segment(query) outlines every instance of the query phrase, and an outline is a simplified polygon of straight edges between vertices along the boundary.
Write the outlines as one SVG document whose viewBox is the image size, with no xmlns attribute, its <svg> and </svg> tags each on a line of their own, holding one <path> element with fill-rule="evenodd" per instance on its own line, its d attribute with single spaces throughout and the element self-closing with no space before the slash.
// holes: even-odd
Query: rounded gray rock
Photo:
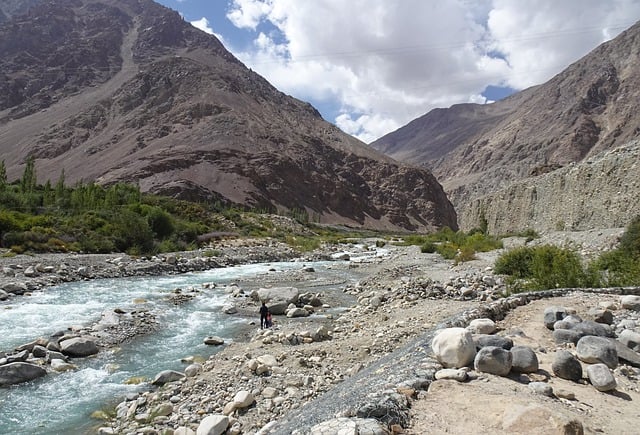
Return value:
<svg viewBox="0 0 640 435">
<path fill-rule="evenodd" d="M 563 379 L 575 381 L 582 379 L 582 367 L 578 359 L 574 357 L 571 353 L 565 350 L 560 350 L 556 352 L 554 360 L 552 364 L 552 369 L 555 375 Z"/>
<path fill-rule="evenodd" d="M 519 373 L 532 373 L 537 371 L 539 367 L 539 362 L 536 354 L 529 346 L 514 346 L 510 351 L 512 355 L 512 371 Z"/>
<path fill-rule="evenodd" d="M 617 385 L 616 381 L 610 369 L 605 364 L 599 363 L 597 364 L 592 364 L 587 367 L 587 374 L 590 381 L 593 386 L 599 391 L 609 391 L 615 389 Z"/>
<path fill-rule="evenodd" d="M 614 369 L 618 364 L 618 356 L 615 345 L 613 342 L 603 337 L 591 336 L 584 336 L 578 342 L 576 348 L 577 357 L 582 361 L 591 364 L 602 363 L 606 364 L 609 368 Z"/>
<path fill-rule="evenodd" d="M 511 371 L 512 363 L 512 356 L 511 352 L 501 347 L 489 346 L 479 350 L 474 360 L 474 366 L 475 370 L 482 372 L 494 374 L 500 376 L 506 376 Z"/>
<path fill-rule="evenodd" d="M 636 352 L 640 352 L 640 333 L 628 329 L 624 329 L 626 330 L 621 331 L 619 335 L 618 340 L 627 347 L 635 351 Z"/>
<path fill-rule="evenodd" d="M 482 334 L 478 335 L 474 335 L 473 338 L 477 350 L 482 349 L 480 348 L 491 346 L 496 347 L 500 347 L 507 350 L 511 349 L 513 346 L 513 340 L 510 338 L 497 335 L 489 335 Z"/>
<path fill-rule="evenodd" d="M 566 308 L 557 306 L 551 306 L 545 308 L 544 313 L 544 324 L 548 329 L 553 330 L 553 327 L 556 321 L 564 319 L 568 314 Z"/>
</svg>

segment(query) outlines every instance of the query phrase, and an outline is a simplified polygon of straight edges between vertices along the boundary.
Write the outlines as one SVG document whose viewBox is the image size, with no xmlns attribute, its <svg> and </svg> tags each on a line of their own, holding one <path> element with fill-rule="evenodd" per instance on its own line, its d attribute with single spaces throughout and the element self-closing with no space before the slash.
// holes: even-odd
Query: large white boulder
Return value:
<svg viewBox="0 0 640 435">
<path fill-rule="evenodd" d="M 471 332 L 463 328 L 446 328 L 439 332 L 434 338 L 431 345 L 435 356 L 440 363 L 446 368 L 459 368 L 467 366 L 473 361 L 476 354 L 476 347 L 473 341 Z"/>
</svg>

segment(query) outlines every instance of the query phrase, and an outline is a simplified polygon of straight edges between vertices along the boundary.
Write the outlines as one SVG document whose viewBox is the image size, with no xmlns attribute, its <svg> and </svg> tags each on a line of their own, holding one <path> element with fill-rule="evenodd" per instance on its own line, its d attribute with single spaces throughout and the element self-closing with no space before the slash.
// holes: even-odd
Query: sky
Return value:
<svg viewBox="0 0 640 435">
<path fill-rule="evenodd" d="M 441 108 L 460 103 L 489 103 L 531 86 L 543 83 L 602 43 L 613 38 L 640 19 L 640 0 L 155 0 L 177 11 L 196 27 L 217 37 L 231 53 L 281 91 L 312 104 L 324 117 L 347 133 L 369 143 L 435 108 Z"/>
</svg>

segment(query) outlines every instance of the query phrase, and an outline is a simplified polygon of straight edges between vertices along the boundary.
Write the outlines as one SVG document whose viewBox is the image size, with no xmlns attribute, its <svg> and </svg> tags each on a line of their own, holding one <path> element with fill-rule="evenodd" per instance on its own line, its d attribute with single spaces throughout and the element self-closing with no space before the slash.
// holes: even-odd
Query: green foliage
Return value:
<svg viewBox="0 0 640 435">
<path fill-rule="evenodd" d="M 560 288 L 576 288 L 597 286 L 599 283 L 596 277 L 589 269 L 584 267 L 577 253 L 571 250 L 549 245 L 543 245 L 534 247 L 520 247 L 509 251 L 501 255 L 496 261 L 494 269 L 496 273 L 510 275 L 509 285 L 510 291 L 514 292 Z"/>
<path fill-rule="evenodd" d="M 35 159 L 33 156 L 29 156 L 26 162 L 25 167 L 21 181 L 20 185 L 22 193 L 29 193 L 34 191 L 36 187 L 37 183 L 37 179 L 35 167 Z"/>
<path fill-rule="evenodd" d="M 454 260 L 456 263 L 468 261 L 475 259 L 475 253 L 480 252 L 485 252 L 497 249 L 502 248 L 502 241 L 498 238 L 490 236 L 478 229 L 466 233 L 459 231 L 457 233 L 446 227 L 435 233 L 427 235 L 412 235 L 404 236 L 399 244 L 404 246 L 415 245 L 419 245 L 422 253 L 432 253 L 436 252 L 446 259 Z"/>
<path fill-rule="evenodd" d="M 310 251 L 320 248 L 321 242 L 318 238 L 314 237 L 297 236 L 287 235 L 285 238 L 285 243 L 292 247 L 301 251 L 306 252 Z"/>
<path fill-rule="evenodd" d="M 0 160 L 0 191 L 4 190 L 7 186 L 8 182 L 7 181 L 7 176 L 5 162 L 3 159 L 1 162 Z"/>
<path fill-rule="evenodd" d="M 621 237 L 618 249 L 604 253 L 591 265 L 591 273 L 598 274 L 604 285 L 611 287 L 626 286 L 636 286 L 640 285 L 640 215 L 632 220 Z"/>
</svg>

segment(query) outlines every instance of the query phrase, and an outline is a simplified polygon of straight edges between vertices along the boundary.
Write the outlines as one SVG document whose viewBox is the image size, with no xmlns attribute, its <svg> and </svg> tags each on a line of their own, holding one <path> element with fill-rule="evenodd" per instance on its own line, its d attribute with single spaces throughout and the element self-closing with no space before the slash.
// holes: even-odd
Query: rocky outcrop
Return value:
<svg viewBox="0 0 640 435">
<path fill-rule="evenodd" d="M 638 209 L 640 193 L 640 141 L 633 141 L 626 145 L 603 153 L 586 160 L 540 176 L 528 178 L 496 192 L 481 197 L 470 202 L 469 206 L 460 210 L 459 219 L 461 228 L 468 229 L 481 226 L 481 220 L 486 219 L 489 231 L 495 234 L 504 234 L 533 229 L 540 232 L 558 230 L 583 230 L 595 228 L 611 228 L 624 227 L 639 213 Z"/>
</svg>

